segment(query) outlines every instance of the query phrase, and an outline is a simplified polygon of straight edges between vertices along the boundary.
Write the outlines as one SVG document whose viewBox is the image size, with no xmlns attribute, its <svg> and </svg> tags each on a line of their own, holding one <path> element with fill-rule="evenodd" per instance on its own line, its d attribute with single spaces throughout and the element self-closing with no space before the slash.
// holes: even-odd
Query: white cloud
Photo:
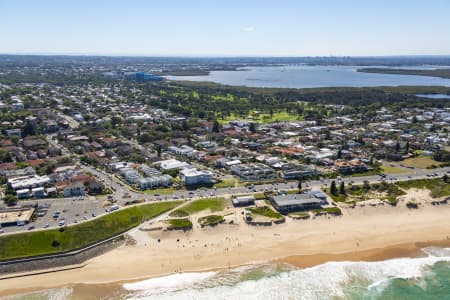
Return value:
<svg viewBox="0 0 450 300">
<path fill-rule="evenodd" d="M 249 27 L 245 27 L 244 30 L 244 31 L 248 32 L 252 32 L 256 30 L 255 29 L 253 26 L 247 26 Z"/>
</svg>

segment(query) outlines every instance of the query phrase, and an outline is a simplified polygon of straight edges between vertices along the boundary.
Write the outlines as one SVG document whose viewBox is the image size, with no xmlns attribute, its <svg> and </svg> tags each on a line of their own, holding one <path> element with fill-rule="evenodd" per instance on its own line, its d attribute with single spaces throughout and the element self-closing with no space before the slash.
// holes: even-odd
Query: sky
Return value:
<svg viewBox="0 0 450 300">
<path fill-rule="evenodd" d="M 432 55 L 450 55 L 450 0 L 261 0 L 36 0 L 0 0 L 0 53 L 47 54 L 120 55 L 159 56 L 299 56 Z"/>
</svg>

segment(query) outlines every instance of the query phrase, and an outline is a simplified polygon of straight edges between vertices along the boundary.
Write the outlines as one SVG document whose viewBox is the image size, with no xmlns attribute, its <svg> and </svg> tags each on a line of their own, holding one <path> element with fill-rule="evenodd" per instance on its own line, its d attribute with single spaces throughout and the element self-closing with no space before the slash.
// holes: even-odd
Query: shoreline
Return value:
<svg viewBox="0 0 450 300">
<path fill-rule="evenodd" d="M 377 248 L 353 252 L 339 253 L 334 254 L 326 253 L 307 255 L 294 255 L 279 259 L 277 262 L 287 263 L 299 268 L 309 268 L 329 262 L 342 262 L 346 261 L 353 262 L 357 262 L 361 261 L 368 262 L 374 262 L 400 258 L 413 258 L 426 257 L 426 254 L 422 250 L 428 247 L 433 247 L 446 248 L 450 247 L 450 239 L 446 239 L 444 240 L 424 241 L 411 243 L 392 245 L 381 248 Z"/>
<path fill-rule="evenodd" d="M 450 247 L 450 206 L 433 207 L 428 206 L 417 210 L 410 210 L 405 207 L 368 207 L 355 210 L 346 210 L 344 216 L 331 218 L 323 217 L 305 221 L 289 220 L 284 224 L 262 228 L 249 226 L 245 224 L 233 225 L 220 225 L 216 228 L 202 229 L 195 227 L 192 232 L 155 232 L 150 233 L 137 231 L 133 233 L 138 240 L 135 246 L 123 246 L 87 261 L 85 268 L 11 279 L 0 280 L 0 297 L 10 295 L 26 293 L 65 286 L 82 286 L 88 290 L 95 288 L 99 290 L 119 289 L 123 283 L 133 282 L 177 273 L 221 271 L 242 266 L 265 263 L 287 263 L 299 268 L 305 268 L 331 261 L 378 261 L 401 257 L 418 257 L 422 255 L 421 249 L 429 246 Z M 161 239 L 160 243 L 154 239 Z"/>
<path fill-rule="evenodd" d="M 428 247 L 439 247 L 446 248 L 450 247 L 450 239 L 441 240 L 426 241 L 403 244 L 392 245 L 384 247 L 352 252 L 338 253 L 323 253 L 307 255 L 293 255 L 274 259 L 266 261 L 253 262 L 230 266 L 225 266 L 209 269 L 203 269 L 187 270 L 180 273 L 220 272 L 241 267 L 263 264 L 288 264 L 300 269 L 309 268 L 330 262 L 373 262 L 382 261 L 399 258 L 413 258 L 426 257 L 426 255 L 422 250 Z M 122 285 L 125 284 L 178 274 L 176 272 L 172 272 L 148 277 L 142 277 L 132 278 L 116 281 L 111 281 L 99 283 L 89 283 L 83 282 L 70 285 L 75 286 L 82 290 L 77 292 L 87 296 L 87 294 L 97 296 L 97 293 L 101 293 L 105 291 L 115 291 L 124 292 Z M 49 287 L 34 287 L 10 290 L 0 291 L 0 297 L 4 297 L 43 291 L 48 289 L 64 287 L 66 285 L 57 285 Z M 53 272 L 62 272 L 73 269 L 69 266 L 64 269 Z M 34 276 L 40 274 L 32 274 L 24 276 Z M 21 279 L 19 277 L 14 279 Z"/>
</svg>

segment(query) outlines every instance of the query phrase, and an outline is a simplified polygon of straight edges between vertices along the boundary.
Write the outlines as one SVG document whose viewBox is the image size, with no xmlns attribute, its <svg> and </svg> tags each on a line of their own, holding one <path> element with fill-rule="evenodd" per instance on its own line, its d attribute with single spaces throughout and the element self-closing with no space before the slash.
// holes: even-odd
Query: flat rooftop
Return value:
<svg viewBox="0 0 450 300">
<path fill-rule="evenodd" d="M 320 205 L 322 202 L 321 200 L 317 198 L 313 195 L 309 193 L 305 193 L 301 194 L 292 194 L 276 196 L 273 197 L 273 201 L 280 207 L 285 206 L 299 205 L 312 204 L 316 204 Z"/>
<path fill-rule="evenodd" d="M 19 209 L 1 210 L 0 213 L 0 224 L 8 224 L 17 223 L 18 221 L 29 222 L 32 216 L 35 209 L 36 208 L 22 208 L 24 209 Z"/>
</svg>

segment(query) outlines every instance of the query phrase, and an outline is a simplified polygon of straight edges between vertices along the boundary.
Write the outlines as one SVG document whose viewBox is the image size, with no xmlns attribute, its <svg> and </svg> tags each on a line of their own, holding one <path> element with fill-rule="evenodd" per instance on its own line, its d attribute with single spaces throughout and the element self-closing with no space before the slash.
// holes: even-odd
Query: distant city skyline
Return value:
<svg viewBox="0 0 450 300">
<path fill-rule="evenodd" d="M 132 0 L 127 1 L 105 0 L 44 0 L 34 1 L 18 0 L 14 1 L 0 0 L 0 53 L 9 54 L 119 55 L 142 56 L 383 56 L 406 55 L 450 55 L 450 20 L 448 16 L 450 1 L 438 0 L 359 1 L 355 0 L 334 1 L 330 0 L 304 1 L 232 0 L 220 2 L 203 0 L 184 1 L 180 0 L 154 1 Z"/>
</svg>

